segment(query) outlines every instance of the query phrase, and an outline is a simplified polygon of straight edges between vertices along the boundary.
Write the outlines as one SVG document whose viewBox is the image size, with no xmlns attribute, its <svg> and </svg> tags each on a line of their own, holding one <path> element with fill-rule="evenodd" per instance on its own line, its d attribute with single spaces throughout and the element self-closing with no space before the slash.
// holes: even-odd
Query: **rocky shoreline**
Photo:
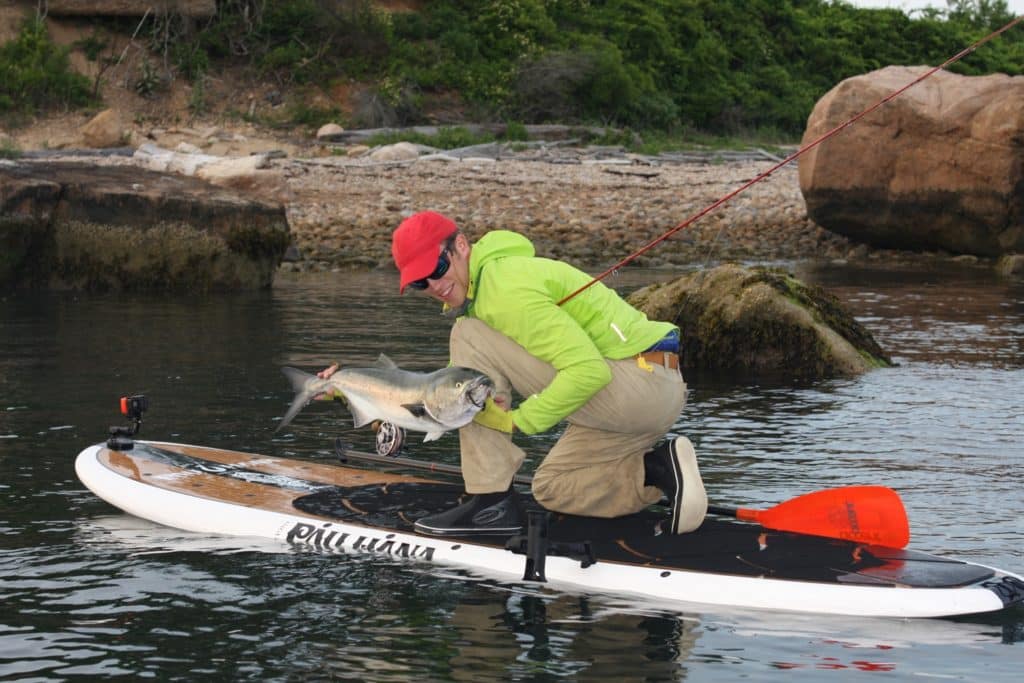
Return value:
<svg viewBox="0 0 1024 683">
<path fill-rule="evenodd" d="M 450 215 L 472 239 L 496 227 L 520 232 L 533 240 L 540 255 L 567 260 L 589 269 L 611 267 L 772 168 L 778 161 L 749 154 L 708 153 L 680 156 L 648 157 L 606 149 L 580 148 L 555 154 L 531 152 L 502 157 L 456 157 L 426 154 L 414 160 L 385 162 L 339 156 L 305 159 L 277 159 L 273 165 L 280 170 L 288 197 L 287 211 L 294 244 L 280 270 L 285 272 L 390 267 L 390 233 L 405 216 L 427 208 Z M 807 260 L 913 262 L 952 258 L 966 264 L 987 262 L 976 257 L 873 249 L 821 228 L 808 217 L 795 161 L 746 189 L 630 262 L 639 267 L 683 267 L 732 261 L 767 262 Z"/>
<path fill-rule="evenodd" d="M 613 265 L 771 167 L 772 161 L 721 161 L 665 163 L 618 156 L 592 159 L 581 153 L 577 158 L 552 161 L 477 158 L 384 162 L 336 157 L 277 161 L 289 192 L 288 213 L 295 248 L 282 266 L 283 270 L 326 270 L 337 268 L 390 266 L 389 234 L 405 216 L 426 208 L 450 215 L 472 239 L 495 227 L 519 231 L 534 241 L 540 254 L 591 267 Z M 796 260 L 814 258 L 844 259 L 868 254 L 866 250 L 815 225 L 808 219 L 794 168 L 789 165 L 634 260 L 634 266 L 683 266 L 721 260 Z"/>
<path fill-rule="evenodd" d="M 779 160 L 764 152 L 705 152 L 651 156 L 629 154 L 617 148 L 544 146 L 513 150 L 504 145 L 492 145 L 474 154 L 454 154 L 421 148 L 413 158 L 387 161 L 354 147 L 328 145 L 282 151 L 260 149 L 266 158 L 260 171 L 231 183 L 234 188 L 261 200 L 278 201 L 285 206 L 292 242 L 278 271 L 282 273 L 391 268 L 390 233 L 403 218 L 419 210 L 432 209 L 450 215 L 472 239 L 496 227 L 517 231 L 533 240 L 541 256 L 564 259 L 593 271 L 613 266 L 692 217 L 706 211 L 699 219 L 630 262 L 629 266 L 671 268 L 712 265 L 723 262 L 849 261 L 916 262 L 953 258 L 959 262 L 988 264 L 984 258 L 873 249 L 821 228 L 810 219 L 799 186 L 796 162 L 785 166 L 710 211 L 706 209 L 775 166 Z M 139 155 L 127 150 L 106 155 L 82 154 L 66 150 L 45 154 L 45 159 L 77 160 L 98 165 L 142 165 Z"/>
</svg>

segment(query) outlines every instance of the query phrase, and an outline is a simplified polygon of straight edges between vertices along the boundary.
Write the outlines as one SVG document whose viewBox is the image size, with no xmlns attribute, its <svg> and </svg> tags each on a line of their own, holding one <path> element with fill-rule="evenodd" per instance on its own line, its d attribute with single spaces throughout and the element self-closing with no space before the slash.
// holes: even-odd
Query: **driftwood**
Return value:
<svg viewBox="0 0 1024 683">
<path fill-rule="evenodd" d="M 446 128 L 456 128 L 463 129 L 473 134 L 489 134 L 501 137 L 507 133 L 507 124 L 495 123 L 493 124 L 458 124 L 450 126 L 416 126 L 404 128 L 384 128 L 349 130 L 325 136 L 320 140 L 328 142 L 337 142 L 349 144 L 363 143 L 375 136 L 414 133 L 433 137 Z M 575 136 L 601 137 L 609 134 L 613 135 L 621 133 L 618 129 L 592 126 L 551 125 L 530 125 L 524 126 L 530 139 L 559 140 Z"/>
<path fill-rule="evenodd" d="M 633 170 L 631 169 L 627 170 L 616 168 L 604 168 L 602 172 L 624 176 L 630 176 L 646 178 L 652 178 L 660 176 L 660 172 L 656 171 Z"/>
<path fill-rule="evenodd" d="M 130 157 L 135 153 L 135 149 L 130 147 L 119 147 L 115 148 L 110 148 L 94 149 L 90 148 L 74 149 L 51 149 L 29 150 L 20 153 L 18 157 L 30 159 L 62 159 L 72 157 L 110 157 L 119 156 Z"/>
</svg>

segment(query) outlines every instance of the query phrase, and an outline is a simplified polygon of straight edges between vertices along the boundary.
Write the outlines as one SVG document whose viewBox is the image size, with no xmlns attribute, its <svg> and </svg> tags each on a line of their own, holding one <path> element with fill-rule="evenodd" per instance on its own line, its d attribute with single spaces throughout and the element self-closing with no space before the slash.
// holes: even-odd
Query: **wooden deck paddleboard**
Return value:
<svg viewBox="0 0 1024 683">
<path fill-rule="evenodd" d="M 133 515 L 179 529 L 207 533 L 271 538 L 328 552 L 362 552 L 465 567 L 506 580 L 544 579 L 551 585 L 642 596 L 668 604 L 707 605 L 865 616 L 933 617 L 998 611 L 1024 602 L 1024 579 L 1009 572 L 920 552 L 770 530 L 749 523 L 708 518 L 697 532 L 678 536 L 658 533 L 665 512 L 654 510 L 612 520 L 551 514 L 542 556 L 526 537 L 467 536 L 438 538 L 414 532 L 415 519 L 456 505 L 462 487 L 423 478 L 183 444 L 137 441 L 129 450 L 112 450 L 103 443 L 85 448 L 75 461 L 78 476 L 97 496 Z"/>
</svg>

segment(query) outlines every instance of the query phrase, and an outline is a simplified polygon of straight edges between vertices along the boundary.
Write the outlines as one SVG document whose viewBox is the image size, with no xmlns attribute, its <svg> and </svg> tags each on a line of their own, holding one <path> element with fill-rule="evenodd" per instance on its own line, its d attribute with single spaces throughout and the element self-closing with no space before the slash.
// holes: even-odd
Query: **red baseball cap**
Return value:
<svg viewBox="0 0 1024 683">
<path fill-rule="evenodd" d="M 393 259 L 400 273 L 400 292 L 403 292 L 409 283 L 424 278 L 433 273 L 438 263 L 441 244 L 458 230 L 456 224 L 444 215 L 429 210 L 415 214 L 406 219 L 394 230 L 392 238 L 392 253 Z"/>
</svg>

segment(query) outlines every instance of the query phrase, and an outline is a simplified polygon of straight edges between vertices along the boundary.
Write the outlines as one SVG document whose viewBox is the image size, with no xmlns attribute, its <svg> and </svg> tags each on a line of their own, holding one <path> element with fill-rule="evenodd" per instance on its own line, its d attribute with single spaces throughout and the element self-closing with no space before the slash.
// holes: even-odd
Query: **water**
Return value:
<svg viewBox="0 0 1024 683">
<path fill-rule="evenodd" d="M 382 349 L 404 367 L 430 369 L 445 363 L 446 324 L 432 305 L 413 297 L 398 297 L 392 276 L 372 272 L 285 279 L 269 292 L 192 299 L 62 293 L 16 293 L 0 299 L 0 676 L 11 681 L 111 677 L 169 680 L 587 680 L 845 680 L 880 674 L 901 679 L 1017 681 L 1024 661 L 1024 609 L 988 619 L 944 620 L 859 619 L 671 607 L 610 595 L 556 592 L 544 587 L 506 584 L 447 568 L 301 551 L 270 542 L 209 537 L 163 528 L 120 513 L 84 489 L 73 472 L 74 456 L 119 421 L 114 401 L 124 393 L 145 392 L 151 400 L 142 436 L 330 462 L 331 440 L 351 425 L 340 404 L 310 406 L 283 437 L 273 433 L 291 398 L 279 365 L 319 368 L 335 358 L 353 364 L 371 362 Z M 886 484 L 898 489 L 911 515 L 912 547 L 1023 571 L 1024 503 L 1019 482 L 1024 453 L 1020 395 L 1024 382 L 1024 285 L 969 268 L 895 272 L 800 266 L 798 276 L 827 286 L 857 314 L 900 365 L 857 378 L 796 385 L 741 383 L 713 377 L 690 378 L 691 399 L 676 428 L 696 443 L 713 502 L 766 507 L 804 492 L 847 484 Z M 411 456 L 455 462 L 455 436 L 413 445 Z M 611 283 L 625 290 L 669 274 L 623 271 Z M 552 437 L 526 441 L 533 467 Z M 368 433 L 350 437 L 362 448 L 370 448 Z"/>
</svg>

